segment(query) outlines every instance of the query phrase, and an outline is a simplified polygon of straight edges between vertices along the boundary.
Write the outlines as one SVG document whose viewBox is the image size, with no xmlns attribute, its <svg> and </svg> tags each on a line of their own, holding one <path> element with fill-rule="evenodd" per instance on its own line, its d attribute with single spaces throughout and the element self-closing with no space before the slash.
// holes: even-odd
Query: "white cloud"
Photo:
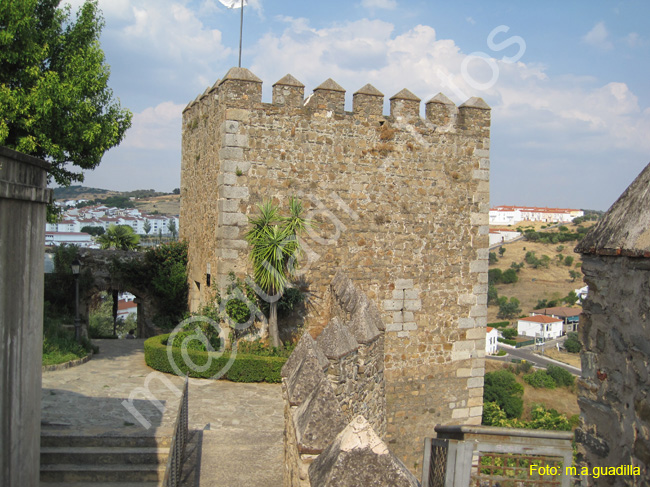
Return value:
<svg viewBox="0 0 650 487">
<path fill-rule="evenodd" d="M 476 20 L 471 17 L 472 16 L 468 16 L 465 20 L 472 25 L 474 25 L 476 24 Z"/>
<path fill-rule="evenodd" d="M 158 150 L 168 149 L 169 150 L 174 150 L 178 148 L 181 130 L 181 121 L 182 111 L 185 107 L 184 105 L 176 104 L 170 101 L 166 101 L 154 107 L 150 107 L 138 113 L 134 113 L 132 127 L 128 132 L 122 146 L 125 147 Z"/>
<path fill-rule="evenodd" d="M 373 9 L 384 9 L 391 10 L 396 9 L 398 4 L 396 0 L 362 0 L 361 4 L 364 8 Z"/>
<path fill-rule="evenodd" d="M 586 34 L 582 38 L 583 42 L 599 49 L 606 50 L 611 50 L 613 47 L 613 45 L 609 38 L 609 33 L 603 21 L 601 21 L 594 25 L 594 27 Z"/>
<path fill-rule="evenodd" d="M 481 96 L 492 106 L 494 123 L 520 131 L 528 129 L 526 136 L 530 146 L 551 148 L 571 154 L 582 151 L 581 157 L 614 148 L 650 152 L 650 114 L 641 110 L 638 100 L 625 83 L 596 84 L 594 78 L 569 76 L 549 78 L 543 66 L 521 62 L 511 63 L 501 61 L 502 53 L 485 48 L 486 54 L 495 57 L 487 60 L 475 58 L 467 63 L 470 79 L 462 75 L 461 67 L 467 56 L 451 39 L 438 39 L 433 28 L 421 25 L 396 35 L 392 24 L 377 20 L 362 20 L 320 29 L 313 29 L 306 20 L 287 19 L 290 26 L 279 35 L 267 34 L 258 44 L 252 70 L 265 81 L 265 88 L 288 72 L 307 84 L 306 93 L 329 76 L 346 88 L 348 96 L 368 81 L 386 94 L 386 99 L 405 87 L 426 101 L 440 90 L 457 103 L 461 103 L 471 96 Z M 476 85 L 485 84 L 496 74 L 496 83 L 484 90 L 477 89 Z"/>
</svg>

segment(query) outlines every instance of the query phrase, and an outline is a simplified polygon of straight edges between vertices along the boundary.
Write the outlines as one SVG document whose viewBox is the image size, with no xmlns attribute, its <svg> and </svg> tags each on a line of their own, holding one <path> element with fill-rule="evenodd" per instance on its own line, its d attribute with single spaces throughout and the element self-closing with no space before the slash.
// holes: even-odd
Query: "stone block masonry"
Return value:
<svg viewBox="0 0 650 487">
<path fill-rule="evenodd" d="M 306 206 L 308 217 L 320 223 L 304 239 L 306 252 L 301 265 L 311 296 L 308 328 L 315 337 L 331 319 L 329 283 L 339 267 L 378 307 L 385 328 L 383 369 L 387 406 L 386 439 L 392 450 L 416 473 L 424 439 L 437 423 L 480 423 L 480 406 L 468 407 L 462 418 L 452 417 L 452 405 L 462 404 L 482 395 L 482 383 L 458 370 L 481 371 L 484 366 L 484 333 L 486 314 L 489 181 L 490 108 L 479 98 L 473 98 L 457 107 L 441 94 L 426 102 L 425 118 L 420 117 L 420 99 L 406 89 L 391 97 L 391 114 L 382 114 L 384 94 L 369 84 L 354 93 L 352 111 L 345 111 L 345 89 L 332 80 L 324 81 L 305 102 L 304 85 L 289 74 L 274 85 L 272 103 L 261 102 L 262 81 L 245 68 L 234 68 L 184 110 L 181 197 L 181 236 L 189 241 L 189 265 L 192 309 L 197 310 L 226 282 L 229 271 L 242 276 L 250 272 L 245 235 L 245 219 L 257 213 L 257 204 L 271 199 L 284 208 L 292 195 L 298 195 Z"/>
</svg>

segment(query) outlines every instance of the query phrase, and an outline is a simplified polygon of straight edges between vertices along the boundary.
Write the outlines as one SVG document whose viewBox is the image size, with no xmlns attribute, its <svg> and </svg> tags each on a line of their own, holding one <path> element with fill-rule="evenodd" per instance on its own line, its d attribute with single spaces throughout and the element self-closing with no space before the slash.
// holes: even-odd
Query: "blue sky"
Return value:
<svg viewBox="0 0 650 487">
<path fill-rule="evenodd" d="M 491 175 L 491 204 L 554 206 L 606 210 L 650 160 L 650 31 L 646 25 L 650 14 L 650 2 L 590 0 L 529 2 L 508 0 L 443 1 L 365 0 L 315 2 L 287 0 L 251 0 L 245 9 L 243 65 L 264 80 L 263 101 L 270 101 L 271 85 L 289 72 L 306 85 L 306 94 L 330 76 L 347 90 L 348 110 L 352 93 L 369 81 L 389 98 L 405 86 L 425 101 L 441 91 L 459 105 L 471 96 L 481 96 L 492 108 Z M 180 186 L 181 113 L 186 104 L 238 63 L 239 9 L 227 10 L 218 0 L 98 0 L 106 21 L 101 43 L 111 68 L 110 85 L 124 106 L 134 111 L 134 123 L 121 146 L 108 152 L 99 168 L 86 174 L 84 185 L 120 190 L 146 188 L 168 191 Z M 66 0 L 76 8 L 82 0 Z"/>
</svg>

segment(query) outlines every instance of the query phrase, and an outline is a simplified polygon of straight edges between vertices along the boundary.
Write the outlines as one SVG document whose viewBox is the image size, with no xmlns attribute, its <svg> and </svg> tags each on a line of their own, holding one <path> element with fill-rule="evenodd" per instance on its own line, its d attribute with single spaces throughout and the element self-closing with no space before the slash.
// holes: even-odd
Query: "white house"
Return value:
<svg viewBox="0 0 650 487">
<path fill-rule="evenodd" d="M 492 355 L 498 352 L 497 344 L 498 346 L 498 329 L 491 327 L 486 327 L 486 355 Z"/>
<path fill-rule="evenodd" d="M 522 234 L 519 232 L 505 229 L 491 228 L 489 230 L 489 246 L 491 247 L 494 245 L 496 245 L 518 239 Z"/>
<path fill-rule="evenodd" d="M 548 340 L 560 337 L 563 331 L 563 320 L 549 316 L 542 315 L 530 316 L 532 317 L 520 318 L 518 321 L 518 334 L 521 335 L 533 338 L 541 338 L 544 340 Z"/>
<path fill-rule="evenodd" d="M 90 234 L 81 232 L 56 232 L 46 231 L 45 236 L 45 246 L 56 246 L 64 244 L 76 245 L 85 248 L 94 248 L 95 245 Z"/>
<path fill-rule="evenodd" d="M 583 210 L 562 208 L 530 207 L 506 206 L 499 206 L 489 209 L 489 223 L 493 225 L 513 225 L 521 221 L 530 221 L 551 222 L 568 223 L 577 217 L 584 216 Z"/>
</svg>

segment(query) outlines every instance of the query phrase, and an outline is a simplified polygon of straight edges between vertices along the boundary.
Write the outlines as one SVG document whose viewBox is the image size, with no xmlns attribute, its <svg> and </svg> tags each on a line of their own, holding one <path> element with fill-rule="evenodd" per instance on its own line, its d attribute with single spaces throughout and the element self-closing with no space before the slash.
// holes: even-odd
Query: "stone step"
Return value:
<svg viewBox="0 0 650 487">
<path fill-rule="evenodd" d="M 157 487 L 161 484 L 158 482 L 72 482 L 74 483 L 66 482 L 40 482 L 38 487 Z"/>
<path fill-rule="evenodd" d="M 122 483 L 129 482 L 133 483 L 148 482 L 152 482 L 156 483 L 163 480 L 166 465 L 92 465 L 62 464 L 60 465 L 41 465 L 40 478 L 41 482 L 61 482 L 65 483 L 88 482 L 92 482 L 94 486 L 98 486 L 96 482 L 118 482 Z"/>
<path fill-rule="evenodd" d="M 170 447 L 172 439 L 171 435 L 96 435 L 79 433 L 63 432 L 55 432 L 41 431 L 41 447 L 129 447 L 133 448 L 140 447 Z"/>
<path fill-rule="evenodd" d="M 41 447 L 40 453 L 41 465 L 54 464 L 123 464 L 127 465 L 144 464 L 166 464 L 169 453 L 169 448 L 151 447 L 66 447 Z"/>
</svg>

